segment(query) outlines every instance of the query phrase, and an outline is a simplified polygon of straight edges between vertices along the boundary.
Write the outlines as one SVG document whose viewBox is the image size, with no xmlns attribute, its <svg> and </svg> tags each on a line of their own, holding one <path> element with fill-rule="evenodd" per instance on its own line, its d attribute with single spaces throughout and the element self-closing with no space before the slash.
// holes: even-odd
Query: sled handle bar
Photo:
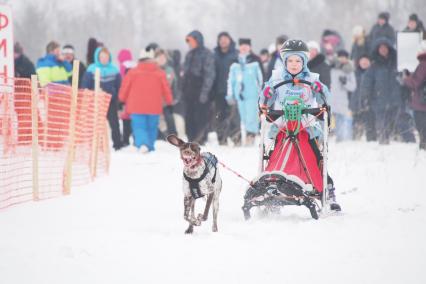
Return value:
<svg viewBox="0 0 426 284">
<path fill-rule="evenodd" d="M 320 108 L 311 108 L 302 110 L 302 114 L 310 114 L 316 116 L 321 120 L 323 120 L 323 116 L 321 115 L 324 110 L 327 110 L 328 112 L 328 108 L 326 107 L 322 107 Z M 267 113 L 266 117 L 268 122 L 272 122 L 285 115 L 283 110 L 268 110 Z"/>
</svg>

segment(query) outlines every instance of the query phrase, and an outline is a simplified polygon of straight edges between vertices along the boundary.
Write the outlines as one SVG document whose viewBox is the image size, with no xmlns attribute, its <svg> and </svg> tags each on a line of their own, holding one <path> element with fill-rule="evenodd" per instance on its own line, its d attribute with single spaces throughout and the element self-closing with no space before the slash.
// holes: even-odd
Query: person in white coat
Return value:
<svg viewBox="0 0 426 284">
<path fill-rule="evenodd" d="M 352 140 L 352 115 L 349 108 L 349 99 L 350 93 L 355 91 L 356 87 L 356 81 L 353 64 L 349 59 L 349 53 L 343 49 L 337 52 L 337 59 L 331 71 L 331 83 L 330 90 L 332 94 L 330 100 L 331 109 L 335 119 L 335 128 L 334 130 L 337 142 L 348 140 Z"/>
</svg>

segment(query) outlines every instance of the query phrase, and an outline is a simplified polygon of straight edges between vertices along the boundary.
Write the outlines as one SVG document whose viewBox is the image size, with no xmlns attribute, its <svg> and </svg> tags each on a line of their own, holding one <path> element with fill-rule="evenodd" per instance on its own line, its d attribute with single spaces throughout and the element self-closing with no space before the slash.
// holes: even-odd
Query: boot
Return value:
<svg viewBox="0 0 426 284">
<path fill-rule="evenodd" d="M 311 201 L 311 199 L 307 197 L 305 197 L 302 203 L 302 205 L 306 206 L 309 210 L 312 218 L 316 220 L 319 218 L 316 208 L 315 203 Z"/>
<path fill-rule="evenodd" d="M 335 189 L 333 185 L 332 184 L 328 184 L 328 200 L 327 200 L 330 205 L 330 210 L 335 211 L 341 211 L 341 206 L 336 202 Z"/>
</svg>

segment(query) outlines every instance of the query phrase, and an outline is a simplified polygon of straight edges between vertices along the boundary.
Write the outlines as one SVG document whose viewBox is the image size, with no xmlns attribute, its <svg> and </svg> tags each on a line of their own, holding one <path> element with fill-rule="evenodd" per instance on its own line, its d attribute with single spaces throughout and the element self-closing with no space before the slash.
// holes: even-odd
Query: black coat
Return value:
<svg viewBox="0 0 426 284">
<path fill-rule="evenodd" d="M 382 26 L 381 26 L 377 24 L 374 25 L 371 30 L 369 36 L 369 42 L 373 45 L 380 39 L 382 38 L 386 38 L 392 46 L 394 46 L 396 42 L 396 34 L 394 28 L 388 23 L 386 23 Z M 374 51 L 374 47 L 375 46 L 370 46 L 370 53 L 371 55 Z"/>
<path fill-rule="evenodd" d="M 318 55 L 307 63 L 308 67 L 311 72 L 316 73 L 320 75 L 319 80 L 324 84 L 330 89 L 331 77 L 331 67 L 326 63 L 326 59 L 324 55 L 322 54 L 318 54 Z"/>
<path fill-rule="evenodd" d="M 31 78 L 31 75 L 36 74 L 34 65 L 25 55 L 21 55 L 19 58 L 15 59 L 14 63 L 15 65 L 15 77 L 18 78 Z"/>
<path fill-rule="evenodd" d="M 265 71 L 263 75 L 264 75 L 264 81 L 268 81 L 271 77 L 277 60 L 282 60 L 280 55 L 279 52 L 275 52 L 271 57 L 271 59 L 268 64 L 267 70 L 263 70 Z M 262 63 L 261 66 L 263 66 Z"/>
<path fill-rule="evenodd" d="M 374 44 L 373 55 L 373 62 L 369 69 L 367 70 L 361 83 L 360 91 L 362 100 L 368 100 L 373 110 L 378 111 L 384 110 L 393 107 L 397 107 L 402 105 L 401 91 L 402 91 L 401 87 L 397 80 L 396 52 L 391 42 L 385 38 L 381 38 Z M 378 54 L 378 49 L 381 44 L 386 44 L 389 49 L 389 54 L 387 58 L 384 58 Z"/>
<path fill-rule="evenodd" d="M 83 80 L 83 78 L 86 72 L 86 67 L 80 60 L 79 65 L 79 82 L 78 84 L 79 88 L 82 88 Z M 72 83 L 72 76 L 70 76 L 69 81 L 71 85 Z M 72 64 L 73 66 L 73 63 Z"/>
<path fill-rule="evenodd" d="M 368 39 L 366 39 L 363 45 L 359 45 L 355 42 L 353 43 L 351 51 L 350 60 L 351 58 L 354 62 L 356 66 L 357 65 L 359 58 L 364 55 L 369 55 L 370 53 L 370 43 Z"/>
<path fill-rule="evenodd" d="M 219 46 L 215 48 L 214 53 L 215 65 L 216 75 L 213 88 L 213 99 L 222 99 L 226 96 L 227 90 L 227 83 L 229 71 L 231 65 L 238 60 L 238 53 L 235 47 L 235 43 L 231 40 L 231 45 L 227 53 L 223 53 Z"/>
</svg>

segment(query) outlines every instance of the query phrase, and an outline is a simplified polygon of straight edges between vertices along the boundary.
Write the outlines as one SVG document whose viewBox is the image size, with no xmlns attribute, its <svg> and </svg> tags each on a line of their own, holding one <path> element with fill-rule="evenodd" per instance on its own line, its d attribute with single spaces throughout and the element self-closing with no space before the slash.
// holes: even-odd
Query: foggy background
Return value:
<svg viewBox="0 0 426 284">
<path fill-rule="evenodd" d="M 377 14 L 382 11 L 388 11 L 391 15 L 390 22 L 397 31 L 404 28 L 411 13 L 416 12 L 421 20 L 426 21 L 426 1 L 422 0 L 291 0 L 171 0 L 99 0 L 95 1 L 79 0 L 68 1 L 58 0 L 0 0 L 0 3 L 7 3 L 13 8 L 15 41 L 21 41 L 25 52 L 33 61 L 45 54 L 45 46 L 52 39 L 64 44 L 70 43 L 75 46 L 77 57 L 85 62 L 88 37 L 94 37 L 112 50 L 115 59 L 118 50 L 129 47 L 136 56 L 141 48 L 150 42 L 156 42 L 166 49 L 178 48 L 185 54 L 188 49 L 184 41 L 185 35 L 194 29 L 199 29 L 204 35 L 207 47 L 212 48 L 216 46 L 216 35 L 222 31 L 229 31 L 235 40 L 241 37 L 251 37 L 255 53 L 274 42 L 277 35 L 286 34 L 291 37 L 306 40 L 319 40 L 323 30 L 327 28 L 337 30 L 344 37 L 346 50 L 351 48 L 351 33 L 353 26 L 361 24 L 368 32 L 377 19 Z"/>
</svg>

